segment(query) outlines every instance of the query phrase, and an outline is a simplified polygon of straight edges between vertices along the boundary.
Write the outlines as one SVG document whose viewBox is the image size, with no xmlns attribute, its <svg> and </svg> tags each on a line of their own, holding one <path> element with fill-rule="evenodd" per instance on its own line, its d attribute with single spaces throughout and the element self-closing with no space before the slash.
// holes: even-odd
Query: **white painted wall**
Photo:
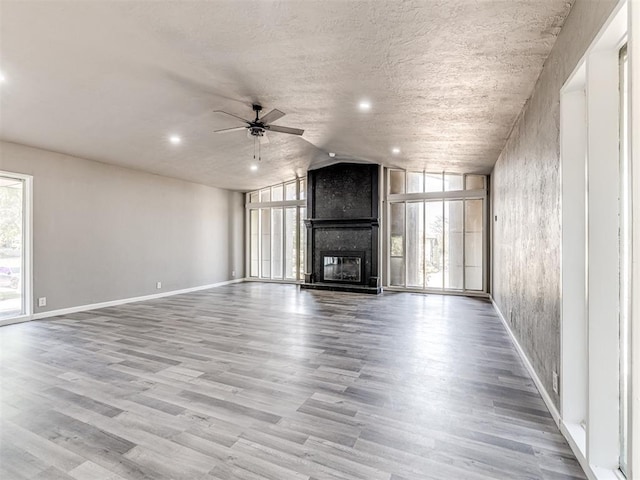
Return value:
<svg viewBox="0 0 640 480">
<path fill-rule="evenodd" d="M 0 170 L 33 175 L 33 298 L 47 296 L 47 307 L 39 308 L 34 300 L 34 313 L 130 298 L 211 284 L 232 279 L 232 271 L 238 279 L 244 275 L 243 238 L 243 194 L 169 178 L 7 142 L 0 142 Z M 162 290 L 155 289 L 158 281 L 162 282 Z"/>
</svg>

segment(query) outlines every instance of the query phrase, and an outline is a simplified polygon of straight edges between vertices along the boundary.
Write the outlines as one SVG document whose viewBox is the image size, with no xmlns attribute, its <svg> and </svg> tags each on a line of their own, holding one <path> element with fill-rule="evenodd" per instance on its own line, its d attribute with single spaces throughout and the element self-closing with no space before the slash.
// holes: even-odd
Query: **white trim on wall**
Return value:
<svg viewBox="0 0 640 480">
<path fill-rule="evenodd" d="M 624 45 L 628 31 L 628 10 L 633 1 L 621 0 L 612 13 L 560 91 L 561 113 L 560 144 L 561 148 L 562 264 L 562 280 L 560 428 L 589 478 L 594 480 L 619 479 L 620 434 L 619 329 L 619 229 L 617 213 L 619 209 L 619 172 L 617 159 L 619 155 L 619 50 Z M 629 479 L 638 477 L 631 473 Z"/>
<path fill-rule="evenodd" d="M 560 410 L 564 420 L 577 425 L 583 423 L 586 417 L 587 376 L 586 285 L 586 213 L 586 141 L 587 135 L 586 114 L 585 69 L 581 68 L 566 84 L 569 88 L 561 92 L 560 113 L 561 131 L 560 152 L 561 212 L 562 217 L 561 274 L 561 345 L 562 357 L 560 368 Z"/>
<path fill-rule="evenodd" d="M 630 396 L 629 407 L 631 415 L 629 429 L 629 441 L 630 445 L 628 463 L 630 479 L 640 479 L 640 134 L 640 68 L 640 0 L 629 1 L 628 36 L 628 49 L 630 84 L 630 106 L 629 131 L 633 132 L 630 137 L 630 154 L 632 174 L 632 230 L 632 266 L 631 270 L 632 284 L 631 289 L 632 309 L 630 331 Z"/>
<path fill-rule="evenodd" d="M 43 312 L 31 315 L 26 315 L 5 320 L 0 321 L 0 327 L 8 325 L 70 314 L 131 303 L 145 301 L 166 297 L 210 289 L 232 284 L 244 282 L 245 278 L 242 278 L 205 285 L 141 296 L 91 304 L 71 307 Z"/>
<path fill-rule="evenodd" d="M 619 208 L 619 175 L 618 162 L 613 160 L 619 157 L 619 136 L 618 48 L 606 48 L 592 53 L 587 60 L 587 122 L 588 126 L 587 151 L 587 290 L 588 395 L 587 400 L 587 457 L 592 464 L 609 469 L 617 469 L 620 450 L 618 442 L 620 429 L 619 414 L 619 333 L 618 324 L 619 298 L 619 230 L 617 213 Z"/>
</svg>

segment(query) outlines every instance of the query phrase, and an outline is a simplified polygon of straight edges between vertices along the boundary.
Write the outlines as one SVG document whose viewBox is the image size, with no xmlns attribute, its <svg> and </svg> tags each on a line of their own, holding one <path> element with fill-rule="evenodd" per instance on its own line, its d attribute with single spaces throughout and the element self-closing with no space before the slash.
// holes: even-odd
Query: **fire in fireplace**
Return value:
<svg viewBox="0 0 640 480">
<path fill-rule="evenodd" d="M 353 255 L 323 255 L 323 281 L 328 282 L 343 282 L 355 284 L 362 282 L 362 257 Z"/>
</svg>

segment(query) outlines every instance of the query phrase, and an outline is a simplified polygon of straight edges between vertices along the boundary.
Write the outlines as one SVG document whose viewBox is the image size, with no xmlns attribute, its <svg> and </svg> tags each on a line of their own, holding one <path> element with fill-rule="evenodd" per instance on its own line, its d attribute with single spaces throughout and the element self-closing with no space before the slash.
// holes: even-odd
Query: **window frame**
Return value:
<svg viewBox="0 0 640 480">
<path fill-rule="evenodd" d="M 385 194 L 384 199 L 386 206 L 384 210 L 385 214 L 385 231 L 384 235 L 385 251 L 385 269 L 383 278 L 385 287 L 390 290 L 411 291 L 416 292 L 473 295 L 487 296 L 488 286 L 488 187 L 488 179 L 486 175 L 468 173 L 464 174 L 455 174 L 450 172 L 414 171 L 395 168 L 386 168 L 384 178 Z M 409 203 L 420 202 L 424 203 L 423 213 L 426 218 L 427 211 L 426 203 L 430 201 L 442 201 L 443 210 L 442 215 L 444 220 L 445 216 L 446 201 L 463 201 L 462 208 L 463 241 L 462 256 L 462 289 L 445 288 L 444 275 L 445 268 L 443 251 L 443 284 L 442 288 L 427 287 L 425 277 L 422 287 L 407 287 L 407 262 L 406 258 L 407 248 L 407 207 Z M 482 200 L 482 223 L 483 227 L 482 238 L 482 289 L 467 289 L 466 274 L 466 200 Z M 403 237 L 404 271 L 404 285 L 391 285 L 391 204 L 404 203 L 404 233 Z M 423 174 L 422 186 L 423 192 L 413 193 L 391 193 L 391 172 L 404 172 L 404 192 L 408 192 L 409 180 L 409 173 Z M 462 190 L 446 190 L 445 180 L 447 175 L 460 175 L 462 179 Z M 426 192 L 427 186 L 427 176 L 441 175 L 442 183 L 442 189 L 437 192 Z M 484 179 L 484 189 L 466 190 L 468 176 L 478 176 Z"/>
<path fill-rule="evenodd" d="M 245 193 L 245 207 L 246 213 L 245 218 L 246 232 L 245 237 L 247 274 L 245 278 L 250 281 L 255 281 L 285 283 L 301 283 L 304 278 L 304 272 L 300 271 L 304 261 L 300 259 L 306 254 L 306 246 L 301 244 L 301 231 L 304 227 L 301 209 L 306 209 L 306 177 L 299 177 L 292 180 L 285 181 Z M 281 251 L 282 277 L 274 278 L 272 267 L 268 277 L 263 277 L 262 252 L 262 227 L 261 214 L 263 210 L 269 210 L 271 236 L 273 228 L 273 211 L 279 208 L 282 212 L 282 246 Z M 297 277 L 293 278 L 286 278 L 286 211 L 291 208 L 296 208 L 295 222 L 296 252 L 297 252 L 296 265 Z M 257 276 L 252 276 L 251 265 L 251 211 L 258 211 L 258 269 Z M 296 199 L 286 201 L 286 186 L 295 182 Z M 283 200 L 273 201 L 272 188 L 282 188 Z M 262 192 L 269 191 L 269 201 L 261 202 Z M 273 242 L 271 238 L 270 242 L 271 262 L 273 262 Z M 252 196 L 256 197 L 258 202 L 251 202 Z"/>
</svg>

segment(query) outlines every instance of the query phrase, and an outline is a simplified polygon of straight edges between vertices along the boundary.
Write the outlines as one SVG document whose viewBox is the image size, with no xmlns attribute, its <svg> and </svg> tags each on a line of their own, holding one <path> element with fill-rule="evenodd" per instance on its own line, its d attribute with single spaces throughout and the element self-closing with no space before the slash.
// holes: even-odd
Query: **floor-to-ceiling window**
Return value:
<svg viewBox="0 0 640 480">
<path fill-rule="evenodd" d="M 481 175 L 467 175 L 418 172 L 390 169 L 386 174 L 387 228 L 387 286 L 410 289 L 467 292 L 485 292 L 485 264 L 486 178 Z"/>
<path fill-rule="evenodd" d="M 257 279 L 291 281 L 302 280 L 304 260 L 305 232 L 303 221 L 306 215 L 305 191 L 306 187 L 306 179 L 298 179 L 268 187 L 246 194 L 246 206 L 248 214 L 248 277 Z"/>
<path fill-rule="evenodd" d="M 0 322 L 7 319 L 22 316 L 29 313 L 28 293 L 29 279 L 28 257 L 29 253 L 28 194 L 29 181 L 28 177 L 0 172 Z"/>
</svg>

